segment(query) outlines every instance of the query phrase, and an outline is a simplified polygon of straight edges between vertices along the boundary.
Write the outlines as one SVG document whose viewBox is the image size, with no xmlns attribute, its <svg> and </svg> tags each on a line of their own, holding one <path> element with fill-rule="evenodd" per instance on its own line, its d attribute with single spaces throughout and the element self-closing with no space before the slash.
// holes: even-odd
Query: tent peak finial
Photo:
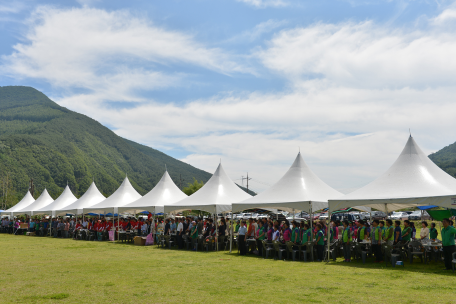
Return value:
<svg viewBox="0 0 456 304">
<path fill-rule="evenodd" d="M 412 137 L 411 133 L 411 129 L 409 127 L 409 133 L 410 137 Z"/>
</svg>

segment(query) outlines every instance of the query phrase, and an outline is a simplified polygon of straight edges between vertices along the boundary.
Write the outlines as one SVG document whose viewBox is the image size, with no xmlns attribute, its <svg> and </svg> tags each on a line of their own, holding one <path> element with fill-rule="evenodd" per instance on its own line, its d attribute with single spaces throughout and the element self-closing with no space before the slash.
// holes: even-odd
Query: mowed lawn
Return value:
<svg viewBox="0 0 456 304">
<path fill-rule="evenodd" d="M 443 264 L 432 263 L 428 265 L 421 264 L 418 259 L 413 265 L 406 263 L 405 267 L 387 267 L 369 262 L 365 266 L 358 262 L 347 264 L 340 261 L 327 264 L 266 260 L 254 256 L 241 257 L 236 253 L 230 254 L 226 251 L 209 253 L 160 249 L 156 247 L 142 247 L 118 243 L 77 241 L 70 239 L 41 238 L 0 234 L 1 273 L 0 278 L 0 303 L 183 303 L 200 303 L 204 302 L 223 303 L 296 303 L 300 302 L 323 303 L 456 303 L 456 274 L 443 270 Z"/>
</svg>

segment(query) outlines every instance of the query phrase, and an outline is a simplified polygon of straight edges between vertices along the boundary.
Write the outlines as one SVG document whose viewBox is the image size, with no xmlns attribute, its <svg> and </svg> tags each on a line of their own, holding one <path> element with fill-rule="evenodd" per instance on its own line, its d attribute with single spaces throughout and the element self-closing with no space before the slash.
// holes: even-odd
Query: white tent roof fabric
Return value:
<svg viewBox="0 0 456 304">
<path fill-rule="evenodd" d="M 109 197 L 97 204 L 87 208 L 83 208 L 83 213 L 90 212 L 97 213 L 110 212 L 114 212 L 114 213 L 118 212 L 118 207 L 119 207 L 132 202 L 142 197 L 133 187 L 129 181 L 127 176 L 118 189 Z"/>
<path fill-rule="evenodd" d="M 317 175 L 313 173 L 304 161 L 300 153 L 299 153 L 289 169 L 279 181 L 265 191 L 242 202 L 233 203 L 232 211 L 236 212 L 248 209 L 257 208 L 273 208 L 288 211 L 302 211 L 311 212 L 310 208 L 311 206 L 313 211 L 322 209 L 328 207 L 328 199 L 338 198 L 344 195 L 323 182 Z"/>
<path fill-rule="evenodd" d="M 118 208 L 118 212 L 127 212 L 129 213 L 134 212 L 138 213 L 143 211 L 156 212 L 163 212 L 163 206 L 171 204 L 181 200 L 187 197 L 175 184 L 169 175 L 167 171 L 165 172 L 160 180 L 154 188 L 144 196 L 135 201 L 131 203 Z"/>
<path fill-rule="evenodd" d="M 451 208 L 456 206 L 456 180 L 441 169 L 430 160 L 419 147 L 411 136 L 410 136 L 402 152 L 392 166 L 385 173 L 369 184 L 357 190 L 342 197 L 342 198 L 329 201 L 329 206 L 331 211 L 359 205 L 366 205 L 376 209 L 388 212 L 409 207 L 428 205 L 436 205 Z"/>
<path fill-rule="evenodd" d="M 80 214 L 82 213 L 84 208 L 88 208 L 93 206 L 97 204 L 106 199 L 100 192 L 96 186 L 93 181 L 88 189 L 78 200 L 67 206 L 59 209 L 56 213 L 58 215 L 63 213 Z"/>
<path fill-rule="evenodd" d="M 26 208 L 34 202 L 35 202 L 35 200 L 32 196 L 30 192 L 30 191 L 27 190 L 27 192 L 21 201 L 20 201 L 15 205 L 7 210 L 3 211 L 2 214 L 8 214 L 12 212 L 20 210 Z"/>
<path fill-rule="evenodd" d="M 41 194 L 39 198 L 34 201 L 33 203 L 28 206 L 21 209 L 13 212 L 13 215 L 22 214 L 27 214 L 34 215 L 34 211 L 38 210 L 50 204 L 54 201 L 45 188 L 42 194 Z"/>
<path fill-rule="evenodd" d="M 252 196 L 239 188 L 228 176 L 220 163 L 214 174 L 204 186 L 192 195 L 182 200 L 170 205 L 165 205 L 164 211 L 168 213 L 172 211 L 178 212 L 184 210 L 198 210 L 217 214 L 223 212 L 230 211 L 233 203 L 241 201 Z"/>
<path fill-rule="evenodd" d="M 64 190 L 58 198 L 50 204 L 38 210 L 34 211 L 33 215 L 44 214 L 52 214 L 52 216 L 55 216 L 55 210 L 57 210 L 67 206 L 72 203 L 76 201 L 77 199 L 73 194 L 70 189 L 68 185 L 67 185 Z"/>
</svg>

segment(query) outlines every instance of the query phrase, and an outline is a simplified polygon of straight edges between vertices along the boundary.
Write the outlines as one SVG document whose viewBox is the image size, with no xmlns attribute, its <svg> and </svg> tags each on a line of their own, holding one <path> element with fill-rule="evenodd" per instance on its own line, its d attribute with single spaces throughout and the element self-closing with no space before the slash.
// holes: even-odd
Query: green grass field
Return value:
<svg viewBox="0 0 456 304">
<path fill-rule="evenodd" d="M 237 253 L 230 254 L 226 251 L 209 253 L 160 249 L 156 247 L 143 247 L 120 243 L 76 241 L 69 239 L 60 239 L 17 236 L 0 234 L 1 273 L 0 278 L 0 303 L 194 303 L 210 302 L 221 303 L 295 303 L 299 302 L 322 303 L 456 303 L 456 274 L 443 270 L 443 263 L 420 264 L 419 259 L 411 265 L 406 263 L 405 268 L 399 267 L 394 268 L 368 262 L 365 266 L 358 262 L 347 264 L 342 262 L 312 263 L 264 260 L 255 256 L 240 257 Z"/>
</svg>

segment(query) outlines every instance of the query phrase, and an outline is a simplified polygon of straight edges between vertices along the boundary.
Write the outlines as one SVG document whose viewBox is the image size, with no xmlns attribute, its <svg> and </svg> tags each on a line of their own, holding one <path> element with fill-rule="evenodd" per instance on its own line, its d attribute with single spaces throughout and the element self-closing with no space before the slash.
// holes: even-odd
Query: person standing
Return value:
<svg viewBox="0 0 456 304">
<path fill-rule="evenodd" d="M 392 225 L 392 220 L 388 219 L 386 221 L 386 229 L 384 230 L 383 237 L 384 241 L 388 243 L 387 244 L 388 246 L 392 246 L 394 243 L 394 229 Z"/>
<path fill-rule="evenodd" d="M 436 224 L 435 223 L 431 223 L 431 227 L 429 231 L 429 236 L 432 241 L 436 241 L 438 234 L 438 232 L 436 228 Z"/>
<path fill-rule="evenodd" d="M 322 230 L 322 226 L 319 222 L 317 225 L 317 229 L 316 242 L 315 240 L 317 251 L 317 261 L 320 262 L 324 259 L 324 231 Z"/>
<path fill-rule="evenodd" d="M 190 234 L 193 251 L 197 251 L 197 247 L 198 229 L 198 225 L 197 227 L 196 222 L 193 221 L 193 225 L 190 231 Z"/>
<path fill-rule="evenodd" d="M 428 223 L 425 221 L 423 221 L 422 224 L 422 228 L 420 232 L 420 238 L 423 242 L 424 239 L 425 241 L 429 240 L 429 232 Z"/>
<path fill-rule="evenodd" d="M 247 228 L 245 226 L 246 223 L 243 219 L 241 222 L 241 226 L 239 229 L 238 234 L 239 232 L 238 238 L 239 236 L 239 247 L 240 255 L 245 255 L 246 253 L 246 249 L 245 240 L 247 232 Z"/>
<path fill-rule="evenodd" d="M 382 234 L 382 230 L 379 226 L 379 220 L 375 219 L 372 224 L 373 228 L 372 229 L 371 237 L 372 241 L 372 249 L 376 259 L 376 261 L 374 262 L 378 263 L 383 262 L 383 259 L 381 247 Z"/>
<path fill-rule="evenodd" d="M 402 232 L 400 227 L 401 223 L 399 220 L 397 220 L 395 221 L 394 238 L 394 245 L 395 245 L 400 241 L 402 240 Z"/>
<path fill-rule="evenodd" d="M 265 238 L 266 232 L 262 221 L 261 220 L 258 222 L 259 226 L 259 227 L 256 239 L 258 250 L 259 256 L 263 257 L 263 241 Z"/>
<path fill-rule="evenodd" d="M 343 224 L 344 230 L 343 228 L 342 236 L 343 246 L 344 258 L 344 262 L 351 262 L 351 241 L 352 241 L 350 229 L 348 220 L 345 220 Z"/>
<path fill-rule="evenodd" d="M 452 227 L 448 218 L 444 218 L 442 222 L 444 227 L 441 232 L 442 232 L 442 241 L 443 251 L 445 266 L 445 270 L 451 270 L 452 268 L 452 257 L 453 251 L 454 253 L 456 249 L 455 246 L 455 242 L 456 228 Z"/>
<path fill-rule="evenodd" d="M 402 232 L 402 243 L 404 244 L 410 241 L 412 237 L 412 228 L 411 228 L 409 220 L 405 220 L 404 223 L 404 228 Z"/>
<path fill-rule="evenodd" d="M 178 248 L 181 249 L 183 248 L 182 242 L 183 232 L 183 225 L 182 220 L 180 217 L 178 220 L 177 230 L 177 234 Z"/>
</svg>

